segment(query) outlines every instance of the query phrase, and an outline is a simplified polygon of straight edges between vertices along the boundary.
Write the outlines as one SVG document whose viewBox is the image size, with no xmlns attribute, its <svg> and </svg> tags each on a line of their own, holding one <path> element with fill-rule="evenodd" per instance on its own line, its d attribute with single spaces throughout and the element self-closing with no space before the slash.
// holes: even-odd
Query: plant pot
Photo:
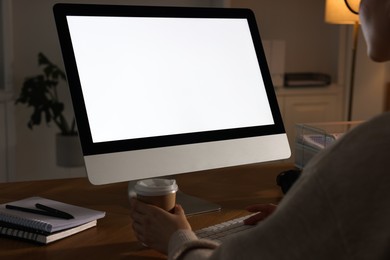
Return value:
<svg viewBox="0 0 390 260">
<path fill-rule="evenodd" d="M 78 135 L 68 135 L 56 134 L 56 157 L 57 161 L 56 161 L 58 166 L 67 167 L 79 167 L 84 165 L 84 161 L 83 157 L 80 143 Z"/>
</svg>

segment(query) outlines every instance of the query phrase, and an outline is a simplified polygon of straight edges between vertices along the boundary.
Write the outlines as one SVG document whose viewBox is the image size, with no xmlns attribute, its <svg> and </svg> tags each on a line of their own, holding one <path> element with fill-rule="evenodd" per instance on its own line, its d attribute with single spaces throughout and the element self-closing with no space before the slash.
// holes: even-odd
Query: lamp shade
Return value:
<svg viewBox="0 0 390 260">
<path fill-rule="evenodd" d="M 359 22 L 359 15 L 358 15 L 354 13 L 349 9 L 345 0 L 326 0 L 325 13 L 325 20 L 327 23 L 340 24 L 353 24 L 357 22 Z M 359 10 L 360 0 L 347 0 L 347 1 L 351 8 L 357 12 Z"/>
</svg>

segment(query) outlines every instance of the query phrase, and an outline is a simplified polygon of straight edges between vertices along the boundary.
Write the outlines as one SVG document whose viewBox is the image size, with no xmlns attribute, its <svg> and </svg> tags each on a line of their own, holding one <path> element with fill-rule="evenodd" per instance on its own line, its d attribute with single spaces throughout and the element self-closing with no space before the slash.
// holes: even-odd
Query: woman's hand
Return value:
<svg viewBox="0 0 390 260">
<path fill-rule="evenodd" d="M 246 208 L 249 212 L 259 212 L 258 214 L 254 215 L 251 217 L 244 220 L 244 224 L 249 225 L 254 225 L 261 221 L 265 219 L 269 216 L 276 210 L 277 206 L 278 205 L 272 204 L 255 204 L 257 205 L 252 205 Z"/>
<path fill-rule="evenodd" d="M 149 247 L 166 254 L 167 252 L 169 241 L 173 233 L 180 229 L 187 229 L 191 230 L 191 227 L 186 218 L 184 211 L 180 205 L 176 205 L 174 209 L 174 213 L 170 213 L 158 207 L 141 202 L 135 199 L 132 199 L 131 204 L 131 216 L 133 220 L 133 228 L 136 235 L 137 239 Z"/>
</svg>

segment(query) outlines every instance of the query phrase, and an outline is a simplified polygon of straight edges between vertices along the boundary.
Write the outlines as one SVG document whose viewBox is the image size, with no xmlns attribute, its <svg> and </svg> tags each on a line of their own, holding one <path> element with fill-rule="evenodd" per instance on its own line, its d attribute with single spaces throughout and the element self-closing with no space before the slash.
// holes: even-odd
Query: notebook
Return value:
<svg viewBox="0 0 390 260">
<path fill-rule="evenodd" d="M 71 228 L 52 233 L 41 232 L 26 228 L 16 225 L 4 222 L 0 222 L 0 235 L 30 241 L 39 243 L 44 244 L 48 244 L 53 242 L 75 234 L 85 230 L 93 227 L 97 225 L 97 220 L 93 220 L 93 221 Z"/>
<path fill-rule="evenodd" d="M 298 140 L 301 144 L 305 145 L 310 146 L 313 148 L 322 150 L 323 149 L 331 144 L 340 138 L 343 134 L 341 133 L 337 133 L 333 134 L 306 134 L 301 136 Z"/>
<path fill-rule="evenodd" d="M 17 225 L 31 229 L 37 232 L 44 232 L 51 233 L 79 226 L 84 224 L 104 217 L 106 212 L 89 209 L 40 197 L 30 197 L 22 200 L 15 201 L 0 205 L 0 222 L 4 222 Z M 25 208 L 35 209 L 37 203 L 71 214 L 75 218 L 69 219 L 64 219 L 21 211 L 8 209 L 6 207 L 7 204 Z"/>
</svg>

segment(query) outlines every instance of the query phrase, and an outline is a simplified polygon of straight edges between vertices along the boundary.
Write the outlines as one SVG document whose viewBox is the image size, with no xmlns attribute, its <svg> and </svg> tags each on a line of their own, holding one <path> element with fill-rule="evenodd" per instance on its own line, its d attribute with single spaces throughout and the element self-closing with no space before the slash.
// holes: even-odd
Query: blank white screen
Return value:
<svg viewBox="0 0 390 260">
<path fill-rule="evenodd" d="M 248 25 L 246 19 L 171 18 L 110 17 L 67 16 L 68 22 L 86 108 L 93 142 L 99 142 L 205 131 L 265 125 L 269 125 L 274 123 Z"/>
</svg>

